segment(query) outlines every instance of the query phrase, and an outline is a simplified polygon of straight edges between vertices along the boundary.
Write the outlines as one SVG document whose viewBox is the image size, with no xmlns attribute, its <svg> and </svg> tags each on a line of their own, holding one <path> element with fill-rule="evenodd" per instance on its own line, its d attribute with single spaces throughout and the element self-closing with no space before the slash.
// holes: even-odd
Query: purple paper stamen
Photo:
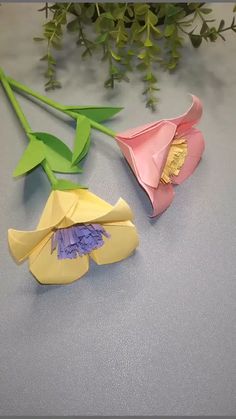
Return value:
<svg viewBox="0 0 236 419">
<path fill-rule="evenodd" d="M 110 234 L 99 224 L 79 224 L 66 228 L 62 228 L 55 231 L 52 237 L 51 242 L 51 253 L 57 248 L 57 255 L 58 259 L 72 259 L 88 254 L 93 250 L 102 247 L 104 243 L 103 236 L 110 238 Z"/>
</svg>

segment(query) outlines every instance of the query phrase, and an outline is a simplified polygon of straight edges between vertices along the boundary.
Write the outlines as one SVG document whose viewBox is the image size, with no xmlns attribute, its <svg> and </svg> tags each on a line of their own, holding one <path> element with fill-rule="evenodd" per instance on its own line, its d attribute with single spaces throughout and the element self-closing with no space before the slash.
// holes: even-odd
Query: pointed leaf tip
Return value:
<svg viewBox="0 0 236 419">
<path fill-rule="evenodd" d="M 22 175 L 33 169 L 41 163 L 45 158 L 45 156 L 43 146 L 40 142 L 32 140 L 29 144 L 24 152 L 13 173 L 13 177 L 17 177 Z"/>
<path fill-rule="evenodd" d="M 69 106 L 64 108 L 66 110 L 75 112 L 97 122 L 101 122 L 106 120 L 112 117 L 125 108 L 121 107 L 104 107 L 88 106 L 84 107 L 74 106 Z"/>
<path fill-rule="evenodd" d="M 72 159 L 72 165 L 76 164 L 78 162 L 87 154 L 89 146 L 90 136 L 90 131 L 91 129 L 89 119 L 84 116 L 78 116 L 76 128 L 76 132 L 74 142 L 74 149 Z M 86 154 L 85 152 L 86 149 Z"/>
</svg>

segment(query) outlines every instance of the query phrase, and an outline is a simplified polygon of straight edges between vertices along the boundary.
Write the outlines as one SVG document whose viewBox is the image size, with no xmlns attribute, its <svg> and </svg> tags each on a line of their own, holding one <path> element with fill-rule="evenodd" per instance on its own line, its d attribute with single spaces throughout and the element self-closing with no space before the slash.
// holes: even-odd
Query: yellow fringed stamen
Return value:
<svg viewBox="0 0 236 419">
<path fill-rule="evenodd" d="M 184 163 L 185 159 L 187 155 L 187 144 L 186 140 L 182 138 L 183 139 L 176 139 L 172 142 L 164 169 L 161 177 L 161 181 L 164 183 L 171 183 L 171 177 L 175 175 L 176 176 L 178 175 Z"/>
</svg>

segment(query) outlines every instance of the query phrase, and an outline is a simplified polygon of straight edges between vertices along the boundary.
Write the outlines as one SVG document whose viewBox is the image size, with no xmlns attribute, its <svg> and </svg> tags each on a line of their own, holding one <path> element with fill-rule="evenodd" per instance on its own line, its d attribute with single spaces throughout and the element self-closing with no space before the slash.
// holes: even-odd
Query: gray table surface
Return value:
<svg viewBox="0 0 236 419">
<path fill-rule="evenodd" d="M 197 51 L 186 45 L 183 62 L 175 75 L 160 74 L 161 89 L 159 109 L 153 115 L 145 108 L 138 76 L 133 77 L 131 84 L 120 84 L 115 92 L 106 91 L 102 87 L 106 67 L 95 61 L 81 62 L 78 50 L 72 45 L 62 52 L 59 64 L 59 76 L 63 83 L 63 90 L 48 93 L 51 97 L 68 104 L 125 105 L 125 111 L 107 125 L 118 131 L 157 119 L 179 115 L 189 104 L 188 92 L 195 93 L 203 100 L 204 115 L 200 125 L 206 140 L 206 151 L 198 169 L 190 179 L 176 189 L 176 197 L 171 207 L 158 219 L 151 221 L 147 216 L 151 209 L 148 199 L 132 176 L 115 143 L 104 135 L 93 133 L 91 151 L 84 165 L 85 171 L 80 179 L 95 193 L 113 204 L 121 195 L 133 207 L 140 236 L 140 246 L 135 254 L 123 262 L 109 266 L 91 266 L 89 273 L 82 279 L 69 286 L 48 287 L 39 285 L 28 271 L 27 263 L 17 266 L 9 254 L 7 242 L 7 228 L 34 229 L 49 194 L 49 183 L 40 168 L 24 179 L 12 180 L 12 172 L 26 144 L 26 139 L 2 89 L 0 89 L 1 153 L 0 298 L 0 414 L 5 415 L 222 415 L 236 415 L 236 265 L 235 261 L 236 239 L 236 67 L 236 34 L 227 34 L 227 41 L 203 46 Z M 37 60 L 43 53 L 43 46 L 32 42 L 32 37 L 40 34 L 41 15 L 37 14 L 38 4 L 2 4 L 0 11 L 0 48 L 1 64 L 8 74 L 42 92 L 42 64 Z M 48 131 L 68 140 L 68 144 L 72 144 L 74 129 L 56 116 L 51 115 L 26 99 L 20 101 L 34 129 Z M 216 16 L 230 22 L 232 4 L 219 4 L 214 6 Z M 74 52 L 73 62 L 65 59 Z"/>
</svg>

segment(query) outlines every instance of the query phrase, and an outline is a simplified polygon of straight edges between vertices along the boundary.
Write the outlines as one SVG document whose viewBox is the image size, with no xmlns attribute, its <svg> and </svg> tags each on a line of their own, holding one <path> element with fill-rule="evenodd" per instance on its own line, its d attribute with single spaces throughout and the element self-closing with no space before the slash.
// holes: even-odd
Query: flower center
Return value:
<svg viewBox="0 0 236 419">
<path fill-rule="evenodd" d="M 181 138 L 182 139 L 174 139 L 170 147 L 170 148 L 165 166 L 163 172 L 161 176 L 161 181 L 164 183 L 169 183 L 171 182 L 171 178 L 174 174 L 176 177 L 179 173 L 184 163 L 185 159 L 187 155 L 187 144 L 185 139 Z"/>
<path fill-rule="evenodd" d="M 98 224 L 79 224 L 66 228 L 57 229 L 54 233 L 51 240 L 51 253 L 57 248 L 57 255 L 58 259 L 72 259 L 88 254 L 93 250 L 102 247 L 104 243 L 103 236 L 110 238 L 110 236 L 102 226 Z"/>
</svg>

